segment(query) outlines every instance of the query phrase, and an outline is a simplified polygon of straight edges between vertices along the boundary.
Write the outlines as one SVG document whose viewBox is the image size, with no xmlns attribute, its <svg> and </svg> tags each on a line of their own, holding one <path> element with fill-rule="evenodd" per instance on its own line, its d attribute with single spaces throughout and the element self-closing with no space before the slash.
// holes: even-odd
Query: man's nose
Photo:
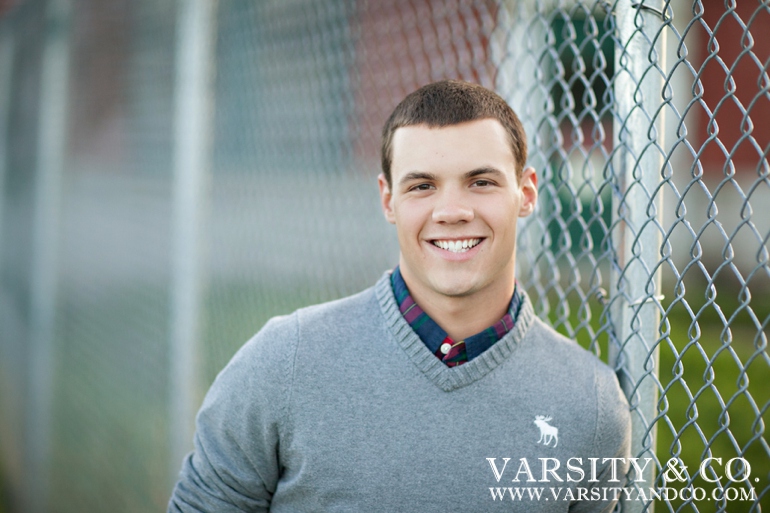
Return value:
<svg viewBox="0 0 770 513">
<path fill-rule="evenodd" d="M 474 209 L 469 199 L 463 191 L 451 190 L 445 190 L 438 195 L 437 202 L 433 210 L 432 220 L 437 223 L 442 223 L 453 224 L 472 221 L 474 217 Z"/>
</svg>

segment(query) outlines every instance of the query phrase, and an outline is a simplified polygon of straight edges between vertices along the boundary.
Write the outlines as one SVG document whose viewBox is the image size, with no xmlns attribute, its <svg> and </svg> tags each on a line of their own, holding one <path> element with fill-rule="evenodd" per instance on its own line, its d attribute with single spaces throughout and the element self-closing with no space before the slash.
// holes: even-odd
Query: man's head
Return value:
<svg viewBox="0 0 770 513">
<path fill-rule="evenodd" d="M 494 303 L 509 301 L 513 291 L 517 219 L 528 215 L 533 211 L 537 196 L 537 180 L 533 168 L 522 169 L 526 153 L 521 125 L 510 107 L 495 94 L 478 86 L 456 82 L 441 82 L 423 88 L 407 97 L 395 110 L 384 130 L 383 172 L 379 177 L 381 201 L 386 220 L 396 225 L 401 254 L 400 261 L 401 271 L 415 300 L 427 311 L 426 305 L 456 298 L 471 298 Z"/>
<path fill-rule="evenodd" d="M 393 136 L 397 129 L 408 126 L 423 125 L 433 128 L 449 126 L 480 119 L 496 119 L 507 132 L 512 154 L 516 160 L 517 178 L 521 176 L 527 157 L 526 137 L 521 123 L 514 111 L 499 95 L 479 85 L 453 80 L 444 80 L 427 85 L 408 95 L 395 109 L 383 127 L 381 155 L 382 171 L 388 184 L 392 185 L 391 173 L 393 145 Z"/>
</svg>

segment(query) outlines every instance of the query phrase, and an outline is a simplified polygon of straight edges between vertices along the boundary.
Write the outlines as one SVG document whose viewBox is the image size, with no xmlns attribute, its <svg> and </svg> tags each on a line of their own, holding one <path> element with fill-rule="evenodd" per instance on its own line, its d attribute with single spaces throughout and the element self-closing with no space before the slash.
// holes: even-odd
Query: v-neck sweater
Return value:
<svg viewBox="0 0 770 513">
<path fill-rule="evenodd" d="M 532 306 L 528 299 L 522 302 L 515 325 L 506 335 L 474 359 L 460 366 L 449 368 L 434 355 L 402 315 L 391 287 L 382 287 L 382 279 L 375 287 L 375 292 L 386 323 L 395 340 L 411 359 L 421 372 L 443 390 L 448 391 L 464 386 L 482 377 L 499 365 L 516 349 L 517 344 L 528 330 L 535 318 Z"/>
<path fill-rule="evenodd" d="M 168 511 L 306 511 L 431 511 L 605 511 L 613 507 L 612 492 L 601 499 L 601 489 L 622 487 L 630 443 L 629 410 L 613 371 L 594 356 L 546 325 L 536 317 L 525 293 L 516 327 L 480 356 L 461 366 L 448 368 L 431 353 L 401 315 L 386 273 L 373 288 L 347 298 L 306 308 L 272 320 L 240 349 L 214 382 L 197 417 L 195 450 L 184 462 Z M 517 499 L 516 489 L 543 488 L 541 500 Z"/>
</svg>

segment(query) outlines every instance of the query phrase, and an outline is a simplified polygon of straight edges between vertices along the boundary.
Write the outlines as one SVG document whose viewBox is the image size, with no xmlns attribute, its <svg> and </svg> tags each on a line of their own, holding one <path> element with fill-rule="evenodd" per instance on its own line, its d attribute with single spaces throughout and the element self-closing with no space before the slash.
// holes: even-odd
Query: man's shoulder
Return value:
<svg viewBox="0 0 770 513">
<path fill-rule="evenodd" d="M 547 360 L 551 366 L 557 368 L 559 373 L 573 374 L 577 373 L 593 377 L 594 381 L 617 383 L 617 377 L 614 369 L 601 360 L 595 353 L 586 349 L 573 340 L 560 333 L 540 319 L 536 317 L 530 330 L 529 335 L 542 352 L 547 353 Z"/>
<path fill-rule="evenodd" d="M 586 349 L 572 339 L 559 332 L 540 318 L 535 318 L 531 330 L 531 336 L 534 336 L 538 342 L 548 346 L 550 351 L 554 351 L 561 356 L 576 358 L 581 362 L 590 362 L 593 364 L 602 364 L 601 360 L 592 352 Z"/>
<path fill-rule="evenodd" d="M 299 309 L 294 312 L 297 322 L 304 326 L 309 324 L 319 329 L 326 325 L 333 326 L 346 325 L 352 320 L 370 315 L 377 309 L 377 302 L 374 291 L 375 285 L 357 293 L 334 300 L 304 307 Z"/>
</svg>

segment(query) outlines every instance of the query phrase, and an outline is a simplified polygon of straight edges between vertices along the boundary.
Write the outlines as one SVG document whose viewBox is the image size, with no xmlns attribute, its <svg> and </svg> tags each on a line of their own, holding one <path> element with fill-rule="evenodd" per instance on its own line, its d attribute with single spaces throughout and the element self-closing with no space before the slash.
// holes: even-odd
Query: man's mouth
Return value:
<svg viewBox="0 0 770 513">
<path fill-rule="evenodd" d="M 452 240 L 432 240 L 431 243 L 440 248 L 455 253 L 462 253 L 466 252 L 481 242 L 482 238 L 472 238 L 474 239 Z"/>
</svg>

